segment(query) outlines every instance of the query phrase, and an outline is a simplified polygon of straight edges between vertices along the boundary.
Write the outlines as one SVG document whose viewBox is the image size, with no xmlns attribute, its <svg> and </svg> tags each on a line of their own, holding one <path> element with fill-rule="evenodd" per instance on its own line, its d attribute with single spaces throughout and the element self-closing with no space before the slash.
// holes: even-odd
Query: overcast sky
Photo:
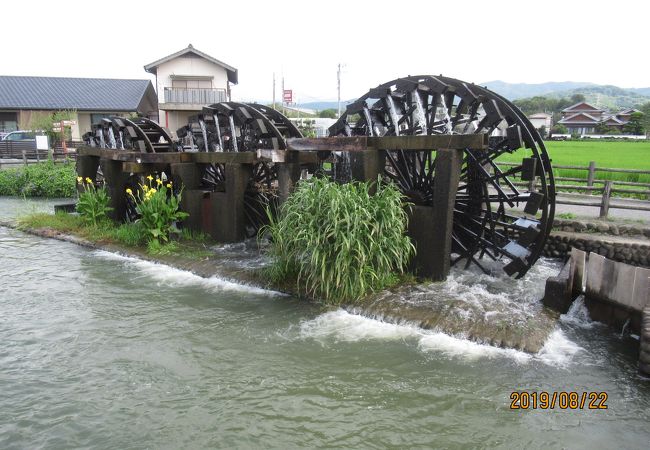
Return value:
<svg viewBox="0 0 650 450">
<path fill-rule="evenodd" d="M 45 1 L 13 0 L 2 2 L 0 74 L 116 78 L 149 78 L 142 66 L 193 44 L 195 48 L 239 69 L 239 83 L 232 91 L 237 100 L 266 100 L 272 97 L 272 78 L 275 71 L 279 97 L 281 74 L 299 102 L 336 99 L 336 64 L 343 63 L 341 99 L 356 98 L 378 84 L 404 75 L 441 74 L 477 83 L 500 79 L 509 82 L 584 81 L 628 87 L 650 87 L 650 61 L 648 55 L 650 20 L 650 3 L 642 0 L 593 1 L 573 0 L 512 1 L 504 0 L 464 0 L 437 1 L 385 0 L 261 1 L 255 0 L 209 1 Z"/>
</svg>

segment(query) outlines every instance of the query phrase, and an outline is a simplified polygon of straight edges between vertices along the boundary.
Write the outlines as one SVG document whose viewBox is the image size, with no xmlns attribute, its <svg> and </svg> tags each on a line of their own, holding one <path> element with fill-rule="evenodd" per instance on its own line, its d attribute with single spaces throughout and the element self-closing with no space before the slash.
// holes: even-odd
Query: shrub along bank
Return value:
<svg viewBox="0 0 650 450">
<path fill-rule="evenodd" d="M 352 302 L 371 292 L 396 284 L 400 279 L 415 249 L 406 234 L 407 218 L 400 192 L 391 184 L 378 184 L 374 195 L 370 194 L 374 183 L 353 183 L 339 184 L 325 179 L 313 178 L 300 183 L 281 209 L 277 220 L 269 214 L 271 222 L 264 231 L 270 236 L 272 264 L 268 270 L 268 276 L 274 283 L 292 283 L 295 289 L 309 297 L 321 299 L 327 303 Z"/>
<path fill-rule="evenodd" d="M 74 163 L 55 164 L 50 161 L 46 162 L 13 168 L 4 169 L 0 170 L 0 196 L 7 196 L 43 197 L 58 198 L 64 198 L 76 196 L 75 182 L 76 176 Z"/>
</svg>

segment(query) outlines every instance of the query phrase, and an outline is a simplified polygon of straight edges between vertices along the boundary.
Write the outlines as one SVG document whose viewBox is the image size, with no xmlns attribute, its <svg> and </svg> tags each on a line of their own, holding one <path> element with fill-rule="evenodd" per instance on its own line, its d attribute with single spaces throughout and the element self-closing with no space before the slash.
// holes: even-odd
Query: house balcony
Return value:
<svg viewBox="0 0 650 450">
<path fill-rule="evenodd" d="M 159 104 L 160 110 L 199 110 L 204 106 L 216 103 L 227 101 L 226 89 L 189 88 L 164 88 L 164 103 Z"/>
</svg>

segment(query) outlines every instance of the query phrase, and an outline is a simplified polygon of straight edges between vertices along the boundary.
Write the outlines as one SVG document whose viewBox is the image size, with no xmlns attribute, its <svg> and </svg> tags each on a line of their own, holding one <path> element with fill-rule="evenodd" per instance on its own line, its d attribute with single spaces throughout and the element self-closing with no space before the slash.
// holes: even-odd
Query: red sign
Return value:
<svg viewBox="0 0 650 450">
<path fill-rule="evenodd" d="M 284 90 L 283 93 L 283 102 L 286 103 L 291 103 L 292 101 L 292 90 Z"/>
</svg>

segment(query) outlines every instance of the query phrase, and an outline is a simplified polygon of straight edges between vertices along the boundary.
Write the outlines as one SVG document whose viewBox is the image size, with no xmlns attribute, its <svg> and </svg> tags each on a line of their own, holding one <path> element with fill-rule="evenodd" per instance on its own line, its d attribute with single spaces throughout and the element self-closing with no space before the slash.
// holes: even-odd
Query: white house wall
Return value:
<svg viewBox="0 0 650 450">
<path fill-rule="evenodd" d="M 158 100 L 160 104 L 164 104 L 164 89 L 172 86 L 172 82 L 171 75 L 213 76 L 212 83 L 212 88 L 226 90 L 228 85 L 227 73 L 226 69 L 200 57 L 186 57 L 182 56 L 164 63 L 157 67 L 157 84 L 156 89 L 158 96 Z"/>
</svg>

